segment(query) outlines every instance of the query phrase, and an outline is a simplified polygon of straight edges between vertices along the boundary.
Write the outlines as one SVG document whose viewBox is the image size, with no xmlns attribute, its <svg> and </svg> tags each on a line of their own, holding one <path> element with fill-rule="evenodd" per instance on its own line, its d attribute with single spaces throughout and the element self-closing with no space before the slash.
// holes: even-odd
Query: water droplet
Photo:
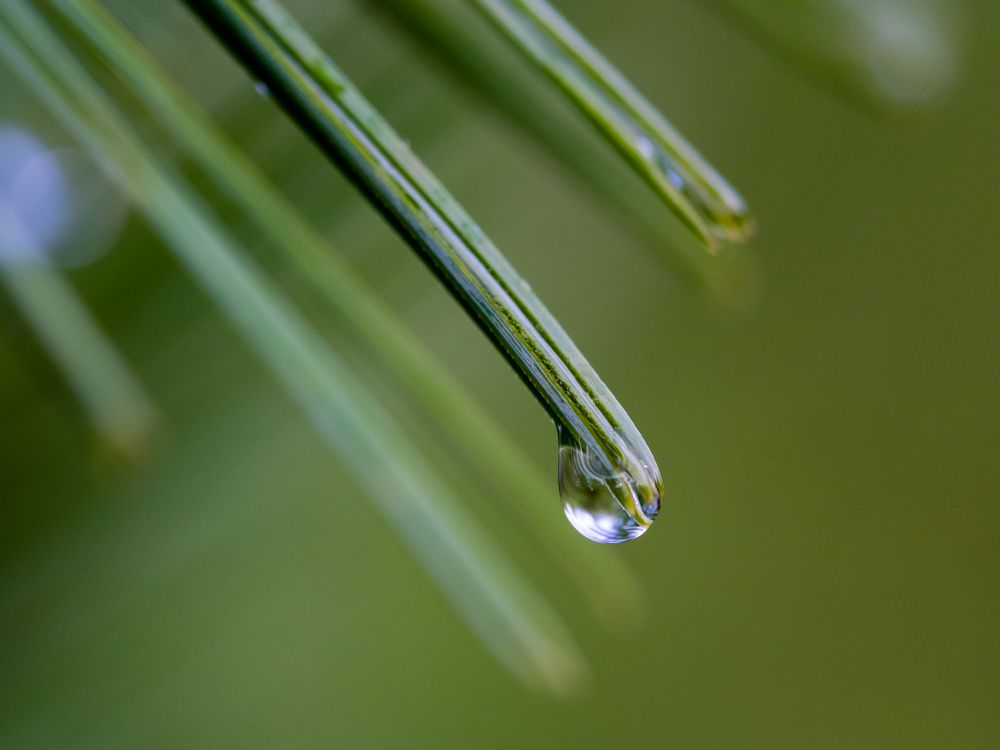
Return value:
<svg viewBox="0 0 1000 750">
<path fill-rule="evenodd" d="M 257 94 L 265 98 L 270 98 L 270 90 L 268 86 L 262 81 L 256 82 L 254 87 Z"/>
<path fill-rule="evenodd" d="M 577 531 L 592 541 L 608 544 L 620 543 L 637 538 L 649 528 L 660 509 L 659 487 L 654 483 L 643 488 L 639 486 L 644 480 L 633 477 L 623 470 L 606 467 L 603 457 L 580 445 L 561 425 L 557 429 L 559 440 L 558 471 L 560 492 L 566 517 Z"/>
</svg>

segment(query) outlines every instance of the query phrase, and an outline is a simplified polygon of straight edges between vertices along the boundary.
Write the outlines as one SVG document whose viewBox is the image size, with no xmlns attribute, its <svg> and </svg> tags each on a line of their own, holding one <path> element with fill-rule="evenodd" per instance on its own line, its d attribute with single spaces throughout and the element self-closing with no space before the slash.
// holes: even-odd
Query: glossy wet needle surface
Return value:
<svg viewBox="0 0 1000 750">
<path fill-rule="evenodd" d="M 627 474 L 622 471 L 609 473 L 606 466 L 585 448 L 580 446 L 563 428 L 557 428 L 559 442 L 558 479 L 564 512 L 571 525 L 582 535 L 595 542 L 610 544 L 625 542 L 641 536 L 650 526 L 661 508 L 659 493 L 643 497 Z"/>
</svg>

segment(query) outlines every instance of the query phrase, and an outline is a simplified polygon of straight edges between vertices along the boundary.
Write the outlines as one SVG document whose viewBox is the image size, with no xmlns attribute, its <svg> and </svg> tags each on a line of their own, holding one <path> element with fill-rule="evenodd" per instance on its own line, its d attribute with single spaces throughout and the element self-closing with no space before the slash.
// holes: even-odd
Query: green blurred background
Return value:
<svg viewBox="0 0 1000 750">
<path fill-rule="evenodd" d="M 569 700 L 533 694 L 509 676 L 471 635 L 274 382 L 138 215 L 130 213 L 110 254 L 70 275 L 164 412 L 163 430 L 143 466 L 123 470 L 99 455 L 76 402 L 6 297 L 0 306 L 0 747 L 279 747 L 986 748 L 1000 745 L 1000 255 L 996 251 L 1000 165 L 1000 6 L 986 0 L 965 5 L 959 82 L 948 98 L 923 108 L 874 109 L 821 84 L 715 7 L 697 0 L 561 0 L 559 6 L 745 194 L 758 215 L 763 294 L 749 312 L 720 311 L 678 282 L 663 262 L 568 172 L 454 80 L 369 2 L 287 3 L 487 230 L 558 317 L 631 413 L 658 458 L 668 492 L 661 519 L 643 539 L 614 550 L 592 545 L 592 555 L 621 554 L 642 579 L 648 605 L 642 626 L 603 629 L 496 498 L 467 482 L 463 495 L 568 618 L 592 665 L 589 686 Z M 519 380 L 419 262 L 178 3 L 120 1 L 110 5 L 378 289 L 417 334 L 553 476 L 552 512 L 556 514 L 554 429 Z M 44 109 L 3 69 L 0 120 L 62 149 L 75 146 Z M 330 325 L 328 332 L 419 437 L 422 423 L 349 338 Z"/>
</svg>

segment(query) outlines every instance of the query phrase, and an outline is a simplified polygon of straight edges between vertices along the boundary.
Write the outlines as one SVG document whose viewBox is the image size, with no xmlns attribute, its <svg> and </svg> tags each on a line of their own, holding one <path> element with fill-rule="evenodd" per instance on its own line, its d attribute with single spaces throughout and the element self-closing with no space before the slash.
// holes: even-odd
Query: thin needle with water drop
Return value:
<svg viewBox="0 0 1000 750">
<path fill-rule="evenodd" d="M 471 0 L 471 4 L 496 26 L 529 61 L 541 69 L 614 146 L 688 228 L 694 232 L 708 249 L 713 250 L 719 241 L 743 241 L 752 233 L 754 222 L 744 199 L 625 77 L 609 62 L 564 18 L 544 0 Z"/>
<path fill-rule="evenodd" d="M 267 0 L 187 0 L 190 7 L 256 77 L 267 85 L 273 97 L 374 203 L 453 293 L 520 374 L 560 428 L 561 457 L 580 458 L 571 469 L 564 459 L 560 484 L 569 509 L 601 507 L 600 534 L 573 513 L 566 514 L 577 529 L 596 542 L 616 542 L 634 538 L 646 530 L 659 510 L 663 483 L 651 452 L 630 418 L 563 329 L 484 233 L 337 67 L 278 3 Z M 606 530 L 616 524 L 629 528 L 628 534 Z"/>
</svg>

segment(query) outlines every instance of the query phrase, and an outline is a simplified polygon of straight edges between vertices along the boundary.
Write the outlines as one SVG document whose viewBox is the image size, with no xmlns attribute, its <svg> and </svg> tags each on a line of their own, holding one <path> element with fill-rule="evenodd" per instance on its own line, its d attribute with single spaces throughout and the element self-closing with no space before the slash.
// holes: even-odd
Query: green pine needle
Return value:
<svg viewBox="0 0 1000 750">
<path fill-rule="evenodd" d="M 275 100 L 329 154 L 379 208 L 449 288 L 517 370 L 569 440 L 585 451 L 593 474 L 608 478 L 607 487 L 625 510 L 645 529 L 659 508 L 662 485 L 654 457 L 632 421 L 559 324 L 485 234 L 303 29 L 277 3 L 266 0 L 188 0 L 188 5 L 250 71 L 267 85 Z"/>
</svg>

